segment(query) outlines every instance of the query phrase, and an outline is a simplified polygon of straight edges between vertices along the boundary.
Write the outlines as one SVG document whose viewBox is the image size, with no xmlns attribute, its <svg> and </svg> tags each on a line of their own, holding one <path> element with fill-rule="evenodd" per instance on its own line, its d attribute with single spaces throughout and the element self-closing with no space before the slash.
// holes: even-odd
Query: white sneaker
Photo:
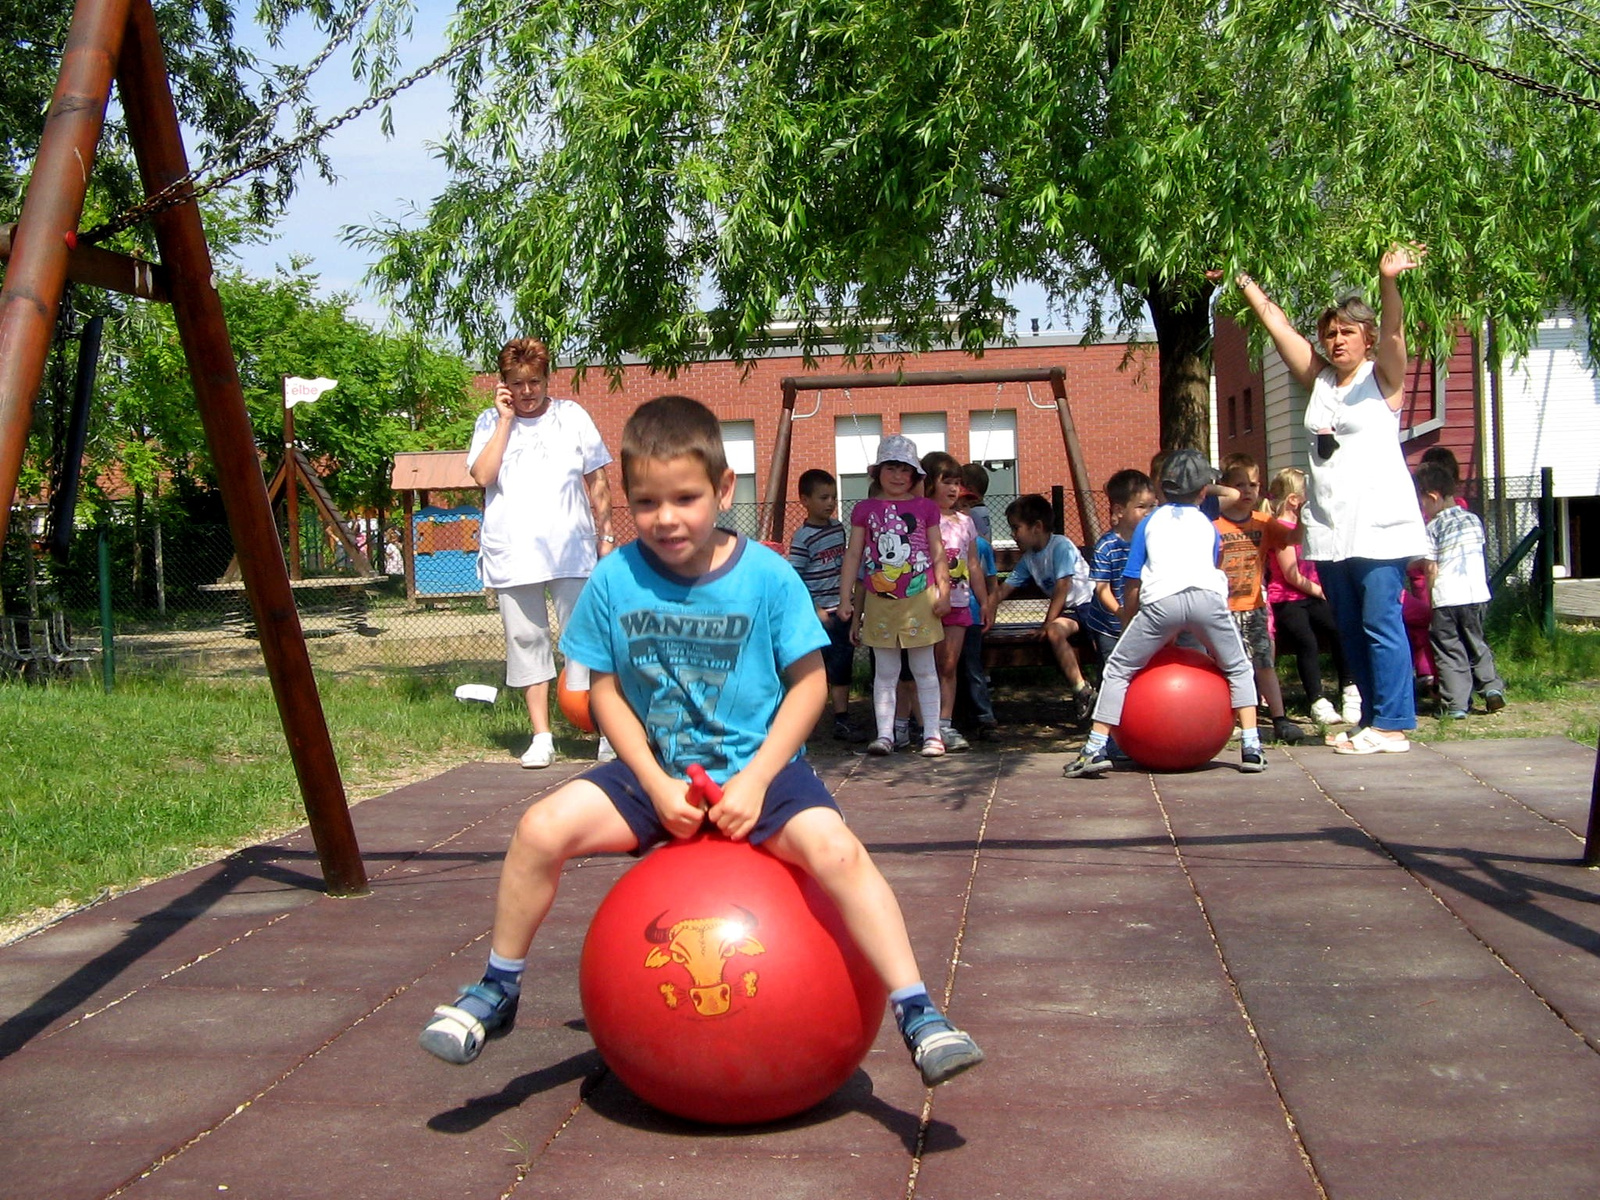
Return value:
<svg viewBox="0 0 1600 1200">
<path fill-rule="evenodd" d="M 520 759 L 521 767 L 528 769 L 540 769 L 548 767 L 553 762 L 554 756 L 553 736 L 548 733 L 535 735 L 530 745 Z"/>
<path fill-rule="evenodd" d="M 1325 697 L 1320 697 L 1311 705 L 1310 714 L 1314 720 L 1324 725 L 1333 725 L 1341 722 L 1341 715 Z"/>
<path fill-rule="evenodd" d="M 599 763 L 607 763 L 615 760 L 617 755 L 608 739 L 603 734 L 600 738 L 596 760 Z"/>
<path fill-rule="evenodd" d="M 1343 689 L 1342 698 L 1342 716 L 1345 723 L 1354 726 L 1359 726 L 1361 722 L 1361 710 L 1362 702 L 1360 694 L 1354 684 Z"/>
</svg>

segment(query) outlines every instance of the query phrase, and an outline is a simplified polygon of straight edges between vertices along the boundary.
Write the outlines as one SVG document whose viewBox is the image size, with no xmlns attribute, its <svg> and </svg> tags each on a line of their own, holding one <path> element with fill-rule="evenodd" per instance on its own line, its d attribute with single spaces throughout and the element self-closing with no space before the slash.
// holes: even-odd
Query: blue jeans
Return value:
<svg viewBox="0 0 1600 1200">
<path fill-rule="evenodd" d="M 1406 560 L 1352 559 L 1316 562 L 1323 589 L 1332 607 L 1348 669 L 1362 697 L 1361 725 L 1385 731 L 1407 731 L 1416 727 L 1412 659 L 1401 608 L 1401 597 L 1405 584 Z"/>
</svg>

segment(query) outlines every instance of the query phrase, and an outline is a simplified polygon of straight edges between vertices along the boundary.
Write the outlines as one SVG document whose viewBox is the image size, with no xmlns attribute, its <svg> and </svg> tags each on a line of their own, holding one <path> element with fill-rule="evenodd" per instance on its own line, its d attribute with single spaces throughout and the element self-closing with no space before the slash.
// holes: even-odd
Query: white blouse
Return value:
<svg viewBox="0 0 1600 1200">
<path fill-rule="evenodd" d="M 1410 559 L 1426 556 L 1430 548 L 1415 489 L 1399 440 L 1399 414 L 1391 410 L 1381 391 L 1371 360 L 1361 365 L 1349 384 L 1338 387 L 1331 366 L 1318 374 L 1303 421 L 1310 441 L 1307 503 L 1302 511 L 1305 559 L 1335 561 L 1353 558 L 1384 560 Z M 1317 454 L 1317 430 L 1331 427 L 1338 444 L 1328 458 Z"/>
</svg>

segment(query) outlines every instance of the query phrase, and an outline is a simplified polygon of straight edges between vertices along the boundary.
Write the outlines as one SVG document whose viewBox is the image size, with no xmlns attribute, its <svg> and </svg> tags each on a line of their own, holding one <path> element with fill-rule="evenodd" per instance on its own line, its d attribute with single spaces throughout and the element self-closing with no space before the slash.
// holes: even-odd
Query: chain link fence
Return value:
<svg viewBox="0 0 1600 1200">
<path fill-rule="evenodd" d="M 231 536 L 220 511 L 167 507 L 136 513 L 125 505 L 105 528 L 76 531 L 67 563 L 58 563 L 35 550 L 42 534 L 42 514 L 23 507 L 14 512 L 0 567 L 0 601 L 12 639 L 44 641 L 52 620 L 75 657 L 49 667 L 90 669 L 101 642 L 101 588 L 108 590 L 117 670 L 165 670 L 202 674 L 258 671 L 263 663 L 245 596 L 240 586 L 221 586 L 234 554 Z M 438 594 L 408 593 L 396 531 L 385 543 L 377 525 L 358 530 L 375 574 L 352 583 L 353 567 L 311 514 L 302 512 L 301 544 L 304 580 L 294 588 L 314 665 L 337 672 L 435 671 L 463 681 L 498 682 L 503 676 L 503 636 L 497 609 L 468 568 L 465 587 Z M 1537 537 L 1540 509 L 1539 476 L 1472 482 L 1466 489 L 1467 502 L 1486 522 L 1491 572 L 1522 550 L 1508 577 L 1512 590 L 1529 588 L 1537 565 L 1529 547 Z M 736 504 L 721 524 L 762 541 L 771 527 L 764 504 Z M 1013 496 L 993 494 L 987 498 L 1002 578 L 1015 555 L 1003 514 Z M 1060 529 L 1078 545 L 1086 546 L 1074 492 L 1062 489 L 1055 494 Z M 1043 618 L 1044 601 L 1013 601 L 1001 618 L 1009 622 Z M 618 505 L 612 523 L 619 543 L 635 536 L 630 513 Z M 804 517 L 797 501 L 785 505 L 784 546 Z M 1102 491 L 1087 496 L 1102 530 L 1109 526 L 1109 506 Z M 414 535 L 416 579 L 424 579 L 427 537 Z M 109 568 L 103 581 L 98 566 L 103 535 Z M 8 643 L 13 667 L 20 648 Z"/>
</svg>

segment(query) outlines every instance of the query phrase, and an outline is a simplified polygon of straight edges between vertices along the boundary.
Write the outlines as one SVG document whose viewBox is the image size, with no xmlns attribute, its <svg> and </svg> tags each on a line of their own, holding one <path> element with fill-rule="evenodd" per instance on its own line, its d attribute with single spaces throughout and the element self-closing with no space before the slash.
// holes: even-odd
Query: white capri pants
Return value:
<svg viewBox="0 0 1600 1200">
<path fill-rule="evenodd" d="M 560 578 L 552 580 L 496 590 L 497 600 L 505 632 L 506 650 L 506 684 L 508 688 L 523 689 L 553 679 L 556 674 L 548 608 L 553 604 L 558 629 L 565 629 L 586 578 Z"/>
</svg>

